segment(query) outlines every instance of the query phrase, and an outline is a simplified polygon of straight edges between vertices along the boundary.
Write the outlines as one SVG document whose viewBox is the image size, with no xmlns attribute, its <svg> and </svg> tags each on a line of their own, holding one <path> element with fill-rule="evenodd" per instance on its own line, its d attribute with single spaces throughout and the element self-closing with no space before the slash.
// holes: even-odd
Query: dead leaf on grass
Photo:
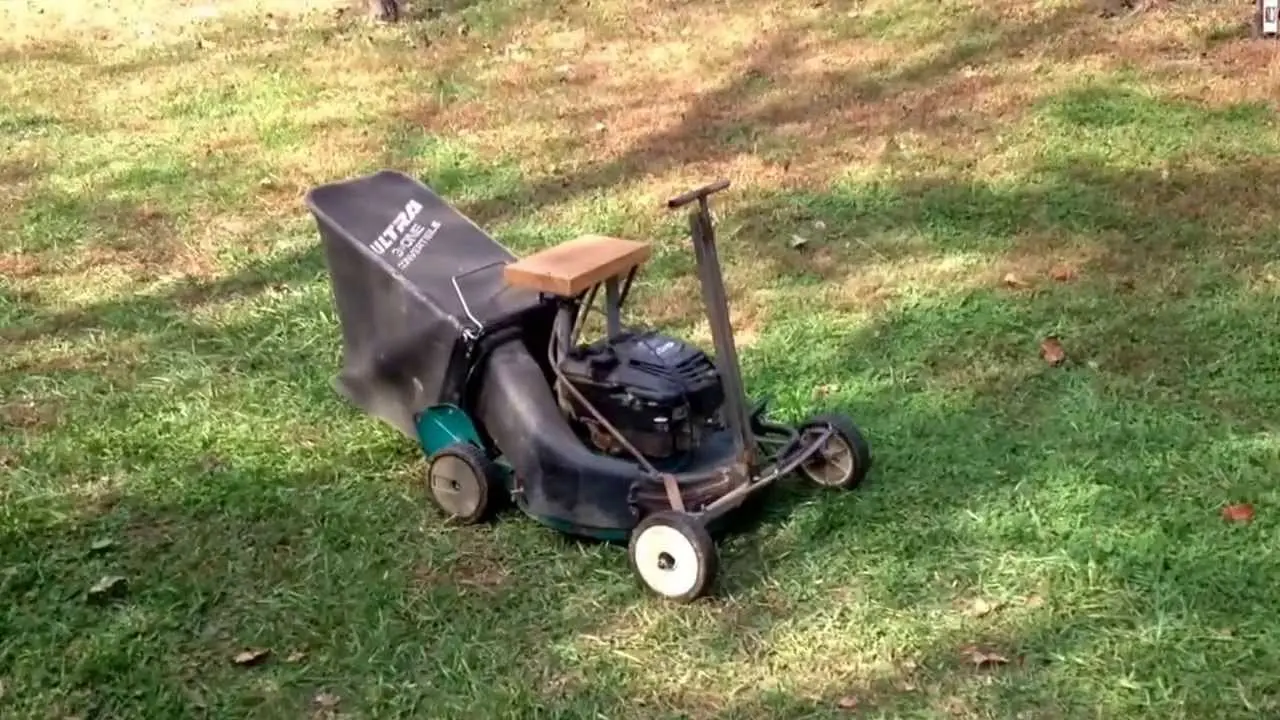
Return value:
<svg viewBox="0 0 1280 720">
<path fill-rule="evenodd" d="M 848 695 L 840 698 L 837 702 L 837 707 L 842 710 L 851 711 L 856 710 L 859 706 L 860 703 L 858 698 L 852 695 Z"/>
<path fill-rule="evenodd" d="M 314 695 L 313 702 L 319 707 L 325 709 L 331 709 L 337 706 L 341 702 L 341 697 L 335 694 L 323 691 Z"/>
<path fill-rule="evenodd" d="M 972 617 L 978 618 L 983 617 L 1004 607 L 1005 602 L 996 600 L 988 600 L 981 598 L 977 598 L 970 602 L 966 612 Z"/>
<path fill-rule="evenodd" d="M 234 664 L 244 667 L 254 666 L 264 661 L 270 654 L 271 650 L 260 648 L 252 648 L 241 652 L 234 656 L 232 660 Z"/>
<path fill-rule="evenodd" d="M 115 546 L 115 540 L 108 538 L 100 538 L 92 541 L 90 548 L 92 552 L 103 552 L 112 548 Z"/>
<path fill-rule="evenodd" d="M 306 653 L 301 651 L 294 651 L 287 656 L 286 661 L 290 663 L 295 663 L 300 662 L 306 657 Z"/>
<path fill-rule="evenodd" d="M 1050 277 L 1057 282 L 1069 282 L 1077 277 L 1077 273 L 1075 269 L 1067 265 L 1057 265 L 1050 270 Z"/>
<path fill-rule="evenodd" d="M 1250 523 L 1254 518 L 1255 512 L 1253 506 L 1247 503 L 1230 504 L 1222 509 L 1222 516 L 1227 522 L 1244 523 Z"/>
<path fill-rule="evenodd" d="M 970 645 L 963 648 L 961 652 L 964 657 L 971 663 L 980 668 L 987 668 L 1006 665 L 1010 662 L 1009 658 L 1005 655 L 993 649 L 980 647 L 974 645 Z"/>
<path fill-rule="evenodd" d="M 1055 337 L 1050 336 L 1042 341 L 1040 347 L 1040 354 L 1044 361 L 1050 365 L 1056 367 L 1062 364 L 1066 358 L 1065 350 L 1060 341 Z"/>
<path fill-rule="evenodd" d="M 1011 289 L 1019 290 L 1028 288 L 1031 285 L 1014 273 L 1010 272 L 1003 276 L 1002 282 L 1005 286 Z"/>
<path fill-rule="evenodd" d="M 793 234 L 791 237 L 790 247 L 793 249 L 801 249 L 809 243 L 808 239 L 799 235 Z"/>
<path fill-rule="evenodd" d="M 1025 606 L 1031 608 L 1037 608 L 1041 607 L 1046 603 L 1043 597 L 1037 594 L 1032 595 L 1028 596 L 1023 601 Z"/>
<path fill-rule="evenodd" d="M 127 578 L 120 576 L 104 576 L 92 586 L 88 589 L 88 594 L 91 599 L 98 600 L 102 600 L 120 596 L 127 588 Z"/>
</svg>

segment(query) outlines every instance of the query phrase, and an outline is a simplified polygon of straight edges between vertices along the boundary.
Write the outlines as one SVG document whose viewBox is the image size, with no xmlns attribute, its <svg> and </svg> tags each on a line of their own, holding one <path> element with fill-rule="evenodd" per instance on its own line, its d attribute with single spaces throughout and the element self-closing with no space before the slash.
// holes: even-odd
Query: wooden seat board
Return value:
<svg viewBox="0 0 1280 720">
<path fill-rule="evenodd" d="M 624 275 L 649 259 L 652 250 L 648 243 L 599 235 L 584 235 L 567 242 L 539 251 L 504 267 L 504 280 L 509 285 L 567 297 L 572 297 L 611 277 Z"/>
</svg>

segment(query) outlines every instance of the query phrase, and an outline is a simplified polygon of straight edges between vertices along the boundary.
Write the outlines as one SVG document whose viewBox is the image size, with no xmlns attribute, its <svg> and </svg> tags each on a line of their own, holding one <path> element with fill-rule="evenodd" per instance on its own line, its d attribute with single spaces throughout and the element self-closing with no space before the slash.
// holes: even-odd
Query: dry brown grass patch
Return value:
<svg viewBox="0 0 1280 720">
<path fill-rule="evenodd" d="M 476 99 L 428 102 L 408 115 L 410 122 L 430 132 L 464 137 L 483 154 L 515 155 L 536 175 L 551 166 L 574 168 L 563 181 L 576 192 L 621 176 L 642 179 L 643 189 L 670 189 L 713 174 L 750 179 L 754 187 L 769 188 L 816 183 L 839 175 L 852 164 L 878 166 L 888 137 L 928 162 L 981 155 L 986 164 L 1000 164 L 978 150 L 992 143 L 1033 101 L 1073 76 L 1066 68 L 1047 85 L 1039 57 L 1052 41 L 1055 23 L 1067 22 L 1053 13 L 1027 14 L 1019 3 L 1004 3 L 988 12 L 1013 26 L 1007 40 L 995 39 L 991 49 L 958 55 L 945 40 L 929 45 L 868 37 L 834 38 L 824 29 L 823 11 L 762 4 L 749 10 L 714 11 L 711 18 L 698 18 L 693 11 L 662 7 L 661 27 L 654 27 L 655 5 L 646 2 L 624 9 L 636 29 L 624 38 L 551 23 L 533 24 L 512 44 L 477 62 L 467 81 L 478 86 Z M 709 35 L 679 32 L 697 21 L 719 29 Z M 533 185 L 559 186 L 561 178 L 543 177 Z M 1063 19 L 1078 19 L 1077 10 L 1060 13 Z"/>
<path fill-rule="evenodd" d="M 263 17 L 297 17 L 313 13 L 332 12 L 351 6 L 351 0 L 302 0 L 288 3 L 270 2 L 266 0 L 154 0 L 66 0 L 57 4 L 35 0 L 12 0 L 0 7 L 0 39 L 19 49 L 65 39 L 80 42 L 87 38 L 99 46 L 134 48 L 168 43 L 189 38 L 200 27 L 213 27 L 228 20 Z"/>
<path fill-rule="evenodd" d="M 0 255 L 0 276 L 15 280 L 21 280 L 33 277 L 42 272 L 42 265 L 36 257 L 28 254 L 11 252 Z"/>
<path fill-rule="evenodd" d="M 663 281 L 638 297 L 634 308 L 630 310 L 635 320 L 652 326 L 670 328 L 693 324 L 688 339 L 692 342 L 708 346 L 711 342 L 710 328 L 705 317 L 700 287 L 696 275 L 689 274 Z M 739 347 L 748 347 L 758 340 L 760 331 L 768 322 L 771 292 L 768 288 L 771 283 L 770 271 L 762 264 L 725 268 L 724 279 L 736 341 Z"/>
<path fill-rule="evenodd" d="M 440 585 L 456 585 L 483 593 L 491 593 L 505 587 L 512 573 L 494 548 L 492 543 L 483 538 L 476 539 L 464 533 L 456 536 L 456 557 L 446 563 L 419 563 L 414 571 L 414 585 L 425 593 Z"/>
<path fill-rule="evenodd" d="M 58 405 L 52 401 L 38 401 L 31 399 L 10 401 L 0 406 L 0 424 L 15 429 L 29 431 L 50 429 L 56 425 L 60 411 Z"/>
</svg>

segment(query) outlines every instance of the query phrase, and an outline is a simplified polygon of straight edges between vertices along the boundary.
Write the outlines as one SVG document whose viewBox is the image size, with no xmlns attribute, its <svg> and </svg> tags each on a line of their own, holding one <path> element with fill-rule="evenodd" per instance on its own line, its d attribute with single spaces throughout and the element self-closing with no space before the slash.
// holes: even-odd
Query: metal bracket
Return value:
<svg viewBox="0 0 1280 720">
<path fill-rule="evenodd" d="M 686 509 L 677 480 L 674 476 L 668 473 L 664 473 L 660 476 L 664 486 L 669 502 L 673 510 L 684 513 Z"/>
</svg>

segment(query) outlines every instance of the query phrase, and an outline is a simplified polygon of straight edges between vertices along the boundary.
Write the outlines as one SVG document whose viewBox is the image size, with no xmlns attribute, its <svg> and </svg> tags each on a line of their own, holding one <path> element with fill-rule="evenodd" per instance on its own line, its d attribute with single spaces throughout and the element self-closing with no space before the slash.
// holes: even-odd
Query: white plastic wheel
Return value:
<svg viewBox="0 0 1280 720">
<path fill-rule="evenodd" d="M 661 597 L 677 602 L 689 602 L 703 595 L 714 581 L 718 566 L 718 556 L 712 539 L 703 525 L 683 513 L 667 511 L 648 516 L 634 529 L 629 547 L 629 557 L 633 570 L 648 589 Z"/>
</svg>

